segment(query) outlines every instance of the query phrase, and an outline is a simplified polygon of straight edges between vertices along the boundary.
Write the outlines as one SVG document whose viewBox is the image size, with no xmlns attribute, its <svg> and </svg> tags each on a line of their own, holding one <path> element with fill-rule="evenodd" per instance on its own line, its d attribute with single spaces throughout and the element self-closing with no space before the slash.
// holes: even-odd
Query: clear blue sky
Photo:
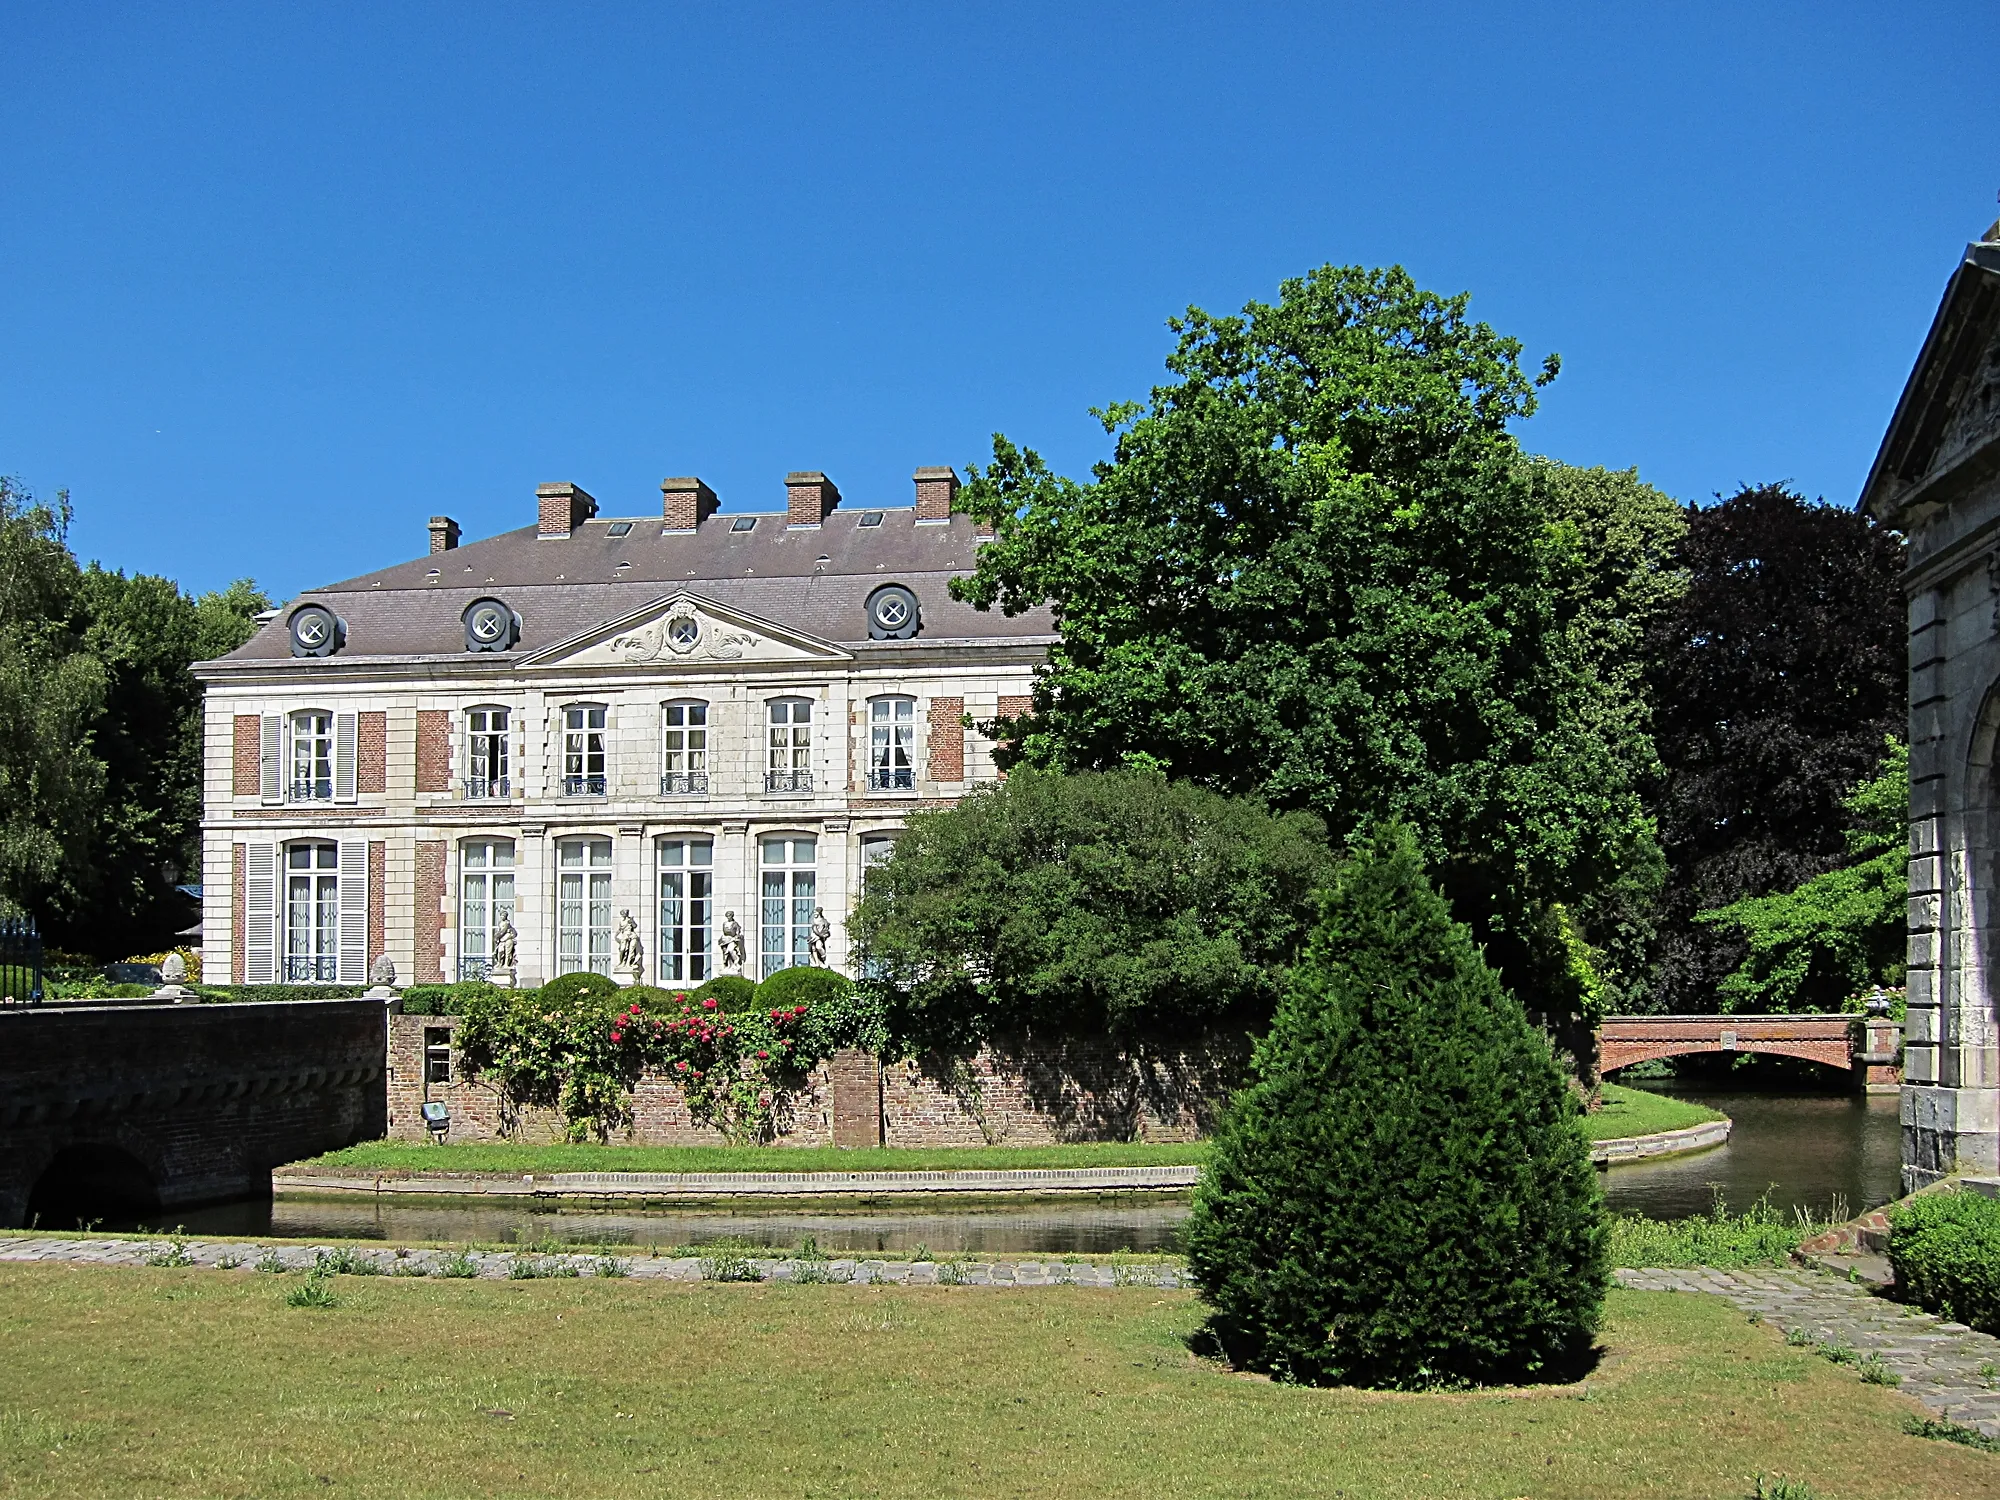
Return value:
<svg viewBox="0 0 2000 1500">
<path fill-rule="evenodd" d="M 1079 475 L 1106 447 L 1087 407 L 1145 393 L 1169 344 L 1162 320 L 1189 303 L 1232 309 L 1318 262 L 1402 263 L 1433 289 L 1472 291 L 1475 314 L 1565 363 L 1523 441 L 1566 461 L 1628 466 L 1684 499 L 1772 478 L 1851 504 L 1957 254 L 1996 215 L 2000 143 L 1992 118 L 2000 13 L 1993 5 L 1119 6 L 54 5 L 17 0 L 0 11 L 0 463 L 39 492 L 72 491 L 79 553 L 208 588 L 251 574 L 280 596 L 422 552 L 428 515 L 449 512 L 475 537 L 530 521 L 537 481 L 575 479 L 615 514 L 655 514 L 662 475 L 701 474 L 733 509 L 781 506 L 785 470 L 822 467 L 853 501 L 908 504 L 914 466 L 980 460 L 997 428 Z"/>
</svg>

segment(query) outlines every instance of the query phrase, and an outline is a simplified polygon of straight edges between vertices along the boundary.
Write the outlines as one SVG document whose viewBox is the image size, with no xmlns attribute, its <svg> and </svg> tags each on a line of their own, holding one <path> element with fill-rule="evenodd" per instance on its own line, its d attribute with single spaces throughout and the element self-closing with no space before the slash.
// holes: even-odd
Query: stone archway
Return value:
<svg viewBox="0 0 2000 1500">
<path fill-rule="evenodd" d="M 121 1223 L 137 1220 L 160 1210 L 160 1196 L 154 1175 L 136 1156 L 117 1146 L 83 1142 L 59 1148 L 37 1178 L 27 1201 L 29 1222 L 45 1228 L 67 1229 L 94 1221 Z"/>
</svg>

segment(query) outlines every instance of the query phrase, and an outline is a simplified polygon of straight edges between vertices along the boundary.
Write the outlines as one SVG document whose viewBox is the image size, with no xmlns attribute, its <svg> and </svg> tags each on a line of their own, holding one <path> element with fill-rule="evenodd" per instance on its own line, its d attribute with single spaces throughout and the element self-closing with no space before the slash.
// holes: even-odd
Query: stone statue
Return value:
<svg viewBox="0 0 2000 1500">
<path fill-rule="evenodd" d="M 516 965 L 518 935 L 509 914 L 502 912 L 492 938 L 491 967 L 512 972 Z"/>
<path fill-rule="evenodd" d="M 613 931 L 616 948 L 614 967 L 618 971 L 636 974 L 643 970 L 643 950 L 637 926 L 628 909 L 621 910 Z"/>
<path fill-rule="evenodd" d="M 816 966 L 825 967 L 827 960 L 827 948 L 831 933 L 831 924 L 822 907 L 816 906 L 808 932 L 808 953 L 810 962 Z"/>
<path fill-rule="evenodd" d="M 381 988 L 390 988 L 396 984 L 396 968 L 391 958 L 385 953 L 377 956 L 370 970 L 370 981 L 373 986 Z"/>
<path fill-rule="evenodd" d="M 741 973 L 745 960 L 745 939 L 743 931 L 733 910 L 726 912 L 718 934 L 719 961 L 725 971 Z"/>
</svg>

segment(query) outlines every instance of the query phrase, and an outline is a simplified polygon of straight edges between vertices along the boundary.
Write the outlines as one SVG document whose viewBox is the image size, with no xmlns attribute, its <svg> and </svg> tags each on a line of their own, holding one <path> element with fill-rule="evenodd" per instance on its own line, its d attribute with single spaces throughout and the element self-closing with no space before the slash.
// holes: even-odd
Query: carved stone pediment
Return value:
<svg viewBox="0 0 2000 1500">
<path fill-rule="evenodd" d="M 846 659 L 848 654 L 829 643 L 687 593 L 671 596 L 535 654 L 526 664 L 534 667 L 699 665 L 714 666 L 735 663 L 780 663 Z"/>
<path fill-rule="evenodd" d="M 1991 442 L 2000 441 L 2000 335 L 1996 335 L 1984 348 L 1977 363 L 1952 398 L 1951 412 L 1926 473 L 1935 473 L 1948 468 L 1969 453 Z"/>
</svg>

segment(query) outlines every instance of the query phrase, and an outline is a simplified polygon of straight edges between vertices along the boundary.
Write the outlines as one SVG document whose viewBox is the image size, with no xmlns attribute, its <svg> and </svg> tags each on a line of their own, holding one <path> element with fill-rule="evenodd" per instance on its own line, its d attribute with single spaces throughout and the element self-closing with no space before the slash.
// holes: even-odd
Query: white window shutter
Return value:
<svg viewBox="0 0 2000 1500">
<path fill-rule="evenodd" d="M 278 887 L 279 883 L 278 848 L 274 843 L 252 843 L 245 845 L 245 932 L 239 936 L 245 956 L 244 978 L 247 985 L 275 984 L 277 973 Z"/>
<path fill-rule="evenodd" d="M 368 890 L 367 845 L 363 841 L 343 842 L 338 845 L 338 983 L 357 984 L 367 982 L 370 958 L 367 952 L 368 918 Z"/>
<path fill-rule="evenodd" d="M 266 804 L 276 804 L 283 799 L 283 720 L 280 715 L 261 715 L 260 756 L 260 800 Z"/>
<path fill-rule="evenodd" d="M 335 714 L 334 775 L 334 799 L 339 802 L 353 802 L 357 800 L 356 763 L 357 716 L 353 713 Z"/>
</svg>

